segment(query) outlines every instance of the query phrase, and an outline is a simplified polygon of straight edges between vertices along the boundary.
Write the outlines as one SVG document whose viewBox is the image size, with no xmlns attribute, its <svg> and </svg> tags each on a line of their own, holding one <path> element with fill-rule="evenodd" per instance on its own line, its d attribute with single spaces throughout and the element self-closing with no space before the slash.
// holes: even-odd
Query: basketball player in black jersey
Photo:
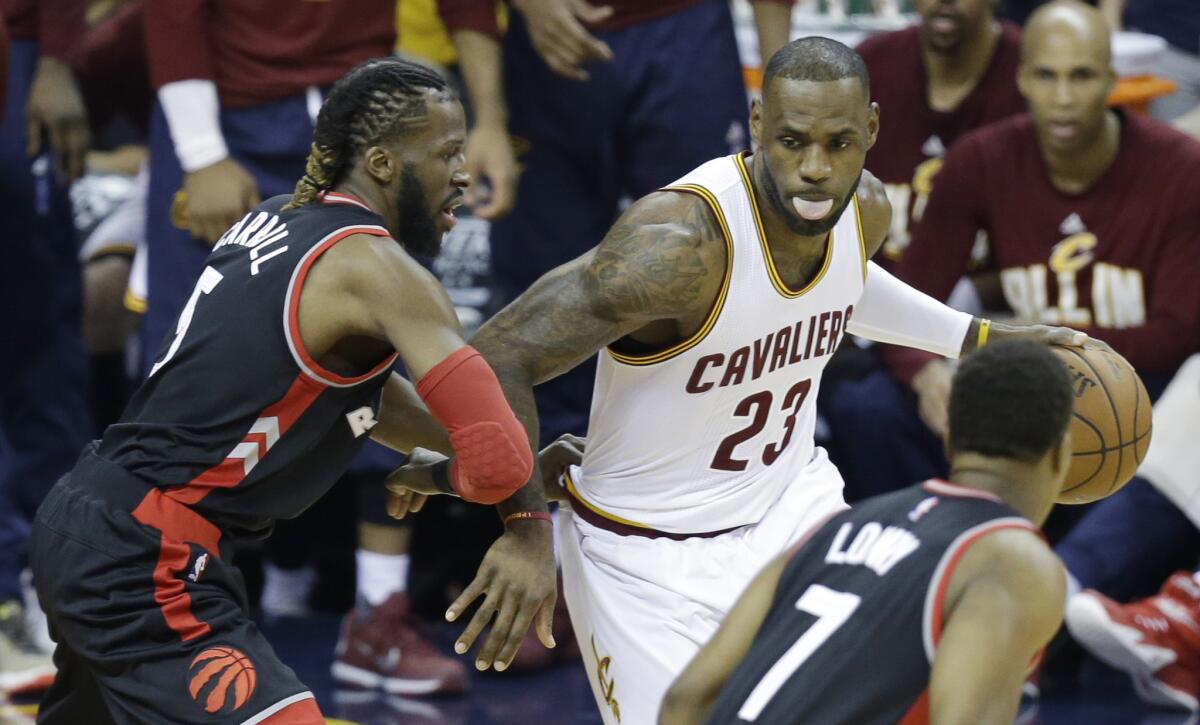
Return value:
<svg viewBox="0 0 1200 725">
<path fill-rule="evenodd" d="M 867 724 L 871 723 L 1012 724 L 1025 674 L 1063 619 L 1065 572 L 1037 529 L 1049 513 L 1069 464 L 1072 394 L 1065 366 L 1043 346 L 1028 342 L 1000 342 L 968 357 L 958 370 L 951 395 L 947 444 L 951 463 L 950 482 L 934 480 L 864 502 L 833 517 L 758 575 L 717 632 L 670 688 L 660 715 L 660 725 L 754 723 Z"/>
<path fill-rule="evenodd" d="M 266 536 L 277 518 L 294 517 L 313 503 L 338 479 L 368 436 L 402 452 L 420 446 L 457 456 L 441 470 L 440 487 L 472 501 L 498 504 L 508 529 L 489 552 L 481 573 L 487 595 L 473 638 L 494 613 L 497 619 L 485 647 L 498 662 L 508 663 L 536 613 L 540 638 L 549 646 L 555 587 L 550 531 L 543 496 L 520 493 L 536 467 L 527 435 L 511 411 L 490 368 L 463 339 L 452 305 L 438 282 L 408 252 L 435 254 L 469 179 L 463 168 L 464 110 L 438 75 L 414 63 L 387 58 L 357 67 L 335 85 L 319 114 L 308 167 L 293 196 L 269 199 L 228 230 L 215 245 L 188 303 L 123 418 L 84 451 L 77 465 L 48 495 L 35 520 L 31 557 L 38 592 L 56 642 L 57 680 L 42 702 L 39 723 L 325 723 L 309 691 L 279 659 L 248 617 L 245 584 L 227 559 L 236 540 Z M 398 356 L 417 385 L 390 371 Z M 393 514 L 422 503 L 407 498 L 392 502 Z"/>
</svg>

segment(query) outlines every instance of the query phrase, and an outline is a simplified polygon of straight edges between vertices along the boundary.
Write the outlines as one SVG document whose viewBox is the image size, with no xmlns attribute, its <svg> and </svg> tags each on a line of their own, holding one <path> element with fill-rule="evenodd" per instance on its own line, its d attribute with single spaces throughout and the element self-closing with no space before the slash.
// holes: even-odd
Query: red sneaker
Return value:
<svg viewBox="0 0 1200 725">
<path fill-rule="evenodd" d="M 353 608 L 344 618 L 332 671 L 334 679 L 341 683 L 370 688 L 380 688 L 386 692 L 399 695 L 458 694 L 467 690 L 469 680 L 466 666 L 457 659 L 441 653 L 423 634 L 421 625 L 410 612 L 407 596 L 403 593 L 395 593 L 365 617 Z"/>
<path fill-rule="evenodd" d="M 1189 572 L 1179 572 L 1172 576 L 1157 595 L 1124 606 L 1092 590 L 1086 590 L 1069 599 L 1065 614 L 1065 622 L 1072 636 L 1086 649 L 1104 662 L 1131 675 L 1137 694 L 1147 703 L 1195 712 L 1200 708 L 1197 698 L 1200 687 L 1200 587 Z"/>
</svg>

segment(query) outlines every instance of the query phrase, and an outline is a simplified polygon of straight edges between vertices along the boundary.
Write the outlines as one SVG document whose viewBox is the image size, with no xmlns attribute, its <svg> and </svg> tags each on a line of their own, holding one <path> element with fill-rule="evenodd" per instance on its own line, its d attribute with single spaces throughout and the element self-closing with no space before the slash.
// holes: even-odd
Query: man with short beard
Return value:
<svg viewBox="0 0 1200 725">
<path fill-rule="evenodd" d="M 913 7 L 921 17 L 920 25 L 867 38 L 856 48 L 866 63 L 874 88 L 873 100 L 879 103 L 884 120 L 877 143 L 868 154 L 866 167 L 882 181 L 895 211 L 889 236 L 882 250 L 889 261 L 898 260 L 909 242 L 910 226 L 920 219 L 942 158 L 958 137 L 974 129 L 1024 111 L 1025 105 L 1016 84 L 1021 32 L 1016 25 L 995 20 L 993 0 L 916 0 Z"/>
<path fill-rule="evenodd" d="M 1106 106 L 1114 82 L 1108 26 L 1097 10 L 1077 1 L 1062 0 L 1042 6 L 1025 27 L 1019 83 L 1031 111 L 963 136 L 947 156 L 923 218 L 896 274 L 938 299 L 945 299 L 965 270 L 979 229 L 987 233 L 991 250 L 989 269 L 998 272 L 1005 303 L 1018 320 L 1074 326 L 1105 342 L 1129 360 L 1155 398 L 1182 363 L 1200 347 L 1200 298 L 1195 289 L 1200 273 L 1200 213 L 1195 186 L 1200 174 L 1200 144 L 1160 122 Z M 1144 480 L 1136 480 L 1092 509 L 1056 548 L 1080 583 L 1116 596 L 1132 595 L 1141 577 L 1153 578 L 1152 566 L 1168 566 L 1173 553 L 1194 554 L 1200 538 L 1188 518 Z M 892 489 L 945 471 L 939 440 L 944 429 L 952 363 L 917 352 L 893 348 L 885 351 L 893 377 L 891 395 L 858 402 L 859 430 L 890 468 Z M 934 456 L 919 459 L 912 454 L 917 445 Z"/>
<path fill-rule="evenodd" d="M 826 38 L 805 38 L 786 45 L 767 64 L 763 100 L 754 104 L 748 121 L 757 152 L 717 158 L 633 204 L 594 250 L 550 272 L 479 330 L 472 342 L 496 369 L 507 396 L 531 436 L 539 429 L 531 386 L 561 374 L 600 350 L 587 449 L 582 468 L 571 467 L 557 493 L 569 502 L 558 527 L 565 596 L 604 723 L 652 723 L 669 684 L 719 624 L 754 573 L 815 523 L 844 508 L 841 476 L 814 442 L 815 400 L 824 366 L 846 332 L 956 357 L 995 337 L 1027 337 L 1070 344 L 1086 337 L 1065 328 L 1009 328 L 957 312 L 911 289 L 868 260 L 882 246 L 892 211 L 879 181 L 862 167 L 879 129 L 879 114 L 861 58 L 848 47 Z M 423 493 L 436 491 L 436 467 L 422 463 L 394 473 L 393 482 Z M 496 649 L 484 646 L 476 665 L 486 667 L 497 658 Z"/>
<path fill-rule="evenodd" d="M 1015 83 L 1021 35 L 1016 25 L 995 20 L 993 0 L 917 0 L 914 5 L 922 20 L 917 26 L 869 37 L 857 47 L 871 74 L 874 100 L 880 104 L 883 121 L 877 143 L 868 154 L 866 167 L 883 182 L 894 212 L 880 263 L 893 267 L 910 242 L 912 227 L 921 219 L 946 151 L 966 132 L 1024 111 L 1026 105 Z M 895 477 L 894 460 L 856 454 L 862 425 L 871 426 L 872 420 L 844 415 L 869 401 L 881 406 L 893 391 L 877 347 L 846 346 L 830 365 L 821 411 L 830 427 L 830 451 L 846 481 L 848 500 L 854 501 L 905 485 L 916 479 Z M 940 442 L 906 442 L 913 457 L 940 454 Z"/>
<path fill-rule="evenodd" d="M 445 488 L 471 501 L 498 505 L 508 528 L 485 558 L 488 607 L 504 622 L 487 644 L 514 653 L 524 634 L 506 623 L 538 617 L 541 640 L 551 647 L 550 618 L 556 596 L 552 548 L 544 498 L 521 493 L 534 467 L 533 453 L 490 368 L 464 340 L 447 293 L 410 253 L 435 254 L 470 178 L 463 169 L 464 117 L 461 105 L 436 73 L 415 63 L 384 59 L 360 65 L 334 86 L 318 118 L 307 168 L 293 195 L 269 198 L 220 236 L 179 319 L 120 422 L 84 450 L 75 468 L 53 488 L 35 519 L 31 557 L 38 594 L 48 614 L 60 674 L 41 705 L 40 723 L 246 722 L 324 723 L 311 693 L 280 660 L 249 618 L 245 585 L 228 557 L 238 540 L 266 537 L 277 519 L 296 517 L 328 491 L 369 437 L 400 452 L 421 446 L 457 455 L 444 478 Z M 389 371 L 399 357 L 417 385 Z M 426 672 L 425 687 L 437 686 L 444 670 Z"/>
</svg>

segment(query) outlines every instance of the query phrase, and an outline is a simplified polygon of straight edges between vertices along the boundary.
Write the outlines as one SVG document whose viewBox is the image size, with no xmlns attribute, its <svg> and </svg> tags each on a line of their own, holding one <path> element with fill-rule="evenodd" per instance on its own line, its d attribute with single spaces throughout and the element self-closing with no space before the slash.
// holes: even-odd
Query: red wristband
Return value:
<svg viewBox="0 0 1200 725">
<path fill-rule="evenodd" d="M 511 522 L 518 520 L 543 520 L 548 522 L 552 522 L 552 518 L 550 514 L 546 512 L 534 511 L 522 511 L 515 512 L 504 517 L 503 524 L 506 529 Z"/>
</svg>

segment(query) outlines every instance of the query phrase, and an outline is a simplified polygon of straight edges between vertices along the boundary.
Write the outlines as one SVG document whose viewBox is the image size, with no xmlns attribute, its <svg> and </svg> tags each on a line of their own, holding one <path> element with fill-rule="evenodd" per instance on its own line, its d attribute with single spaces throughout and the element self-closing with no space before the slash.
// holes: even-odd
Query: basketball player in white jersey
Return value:
<svg viewBox="0 0 1200 725">
<path fill-rule="evenodd" d="M 751 110 L 750 125 L 757 152 L 709 161 L 674 184 L 634 202 L 595 250 L 547 274 L 479 331 L 472 341 L 494 368 L 513 408 L 533 437 L 538 430 L 532 386 L 556 376 L 601 350 L 584 461 L 564 476 L 564 507 L 558 532 L 565 593 L 594 692 L 606 723 L 652 723 L 668 685 L 715 630 L 756 571 L 818 523 L 844 508 L 841 476 L 813 441 L 816 396 L 823 368 L 846 332 L 958 358 L 988 338 L 1027 337 L 1059 344 L 1082 344 L 1086 336 L 1064 328 L 1011 328 L 970 317 L 911 289 L 869 261 L 888 232 L 891 210 L 880 182 L 862 167 L 879 128 L 879 108 L 871 103 L 866 69 L 857 53 L 831 39 L 805 38 L 787 45 L 773 57 L 766 71 L 763 98 Z M 479 577 L 450 608 L 452 620 L 485 590 L 488 595 L 455 647 L 463 653 L 495 614 L 486 558 Z M 393 474 L 392 489 L 405 498 L 439 490 L 432 480 L 443 466 L 413 466 Z M 476 656 L 476 667 L 505 669 L 517 647 L 484 646 Z M 528 616 L 500 618 L 492 625 L 503 632 L 528 628 Z"/>
</svg>

